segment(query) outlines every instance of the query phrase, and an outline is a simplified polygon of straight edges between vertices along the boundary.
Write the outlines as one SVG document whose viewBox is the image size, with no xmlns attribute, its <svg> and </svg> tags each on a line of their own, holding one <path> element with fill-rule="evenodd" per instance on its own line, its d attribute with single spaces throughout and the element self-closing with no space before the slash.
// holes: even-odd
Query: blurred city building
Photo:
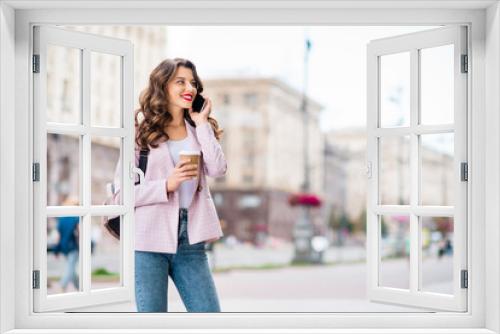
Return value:
<svg viewBox="0 0 500 334">
<path fill-rule="evenodd" d="M 326 135 L 327 146 L 326 160 L 339 161 L 327 173 L 325 182 L 329 191 L 327 197 L 331 200 L 336 216 L 345 213 L 350 222 L 361 224 L 360 218 L 364 216 L 366 209 L 367 180 L 366 147 L 367 135 L 364 127 L 333 130 L 329 131 Z M 454 188 L 453 147 L 453 135 L 449 134 L 442 135 L 424 135 L 420 140 L 421 173 L 420 186 L 420 205 L 453 205 Z M 401 137 L 382 140 L 379 147 L 381 155 L 380 168 L 380 193 L 382 204 L 409 204 L 410 194 L 410 184 L 409 138 Z M 357 230 L 365 230 L 361 226 Z"/>
<path fill-rule="evenodd" d="M 366 171 L 366 128 L 351 128 L 332 130 L 326 133 L 326 142 L 325 161 L 330 167 L 326 176 L 325 185 L 328 190 L 328 197 L 332 205 L 330 214 L 339 219 L 344 215 L 349 221 L 354 222 L 361 216 L 366 207 L 367 176 Z"/>
<path fill-rule="evenodd" d="M 289 207 L 288 197 L 291 193 L 298 192 L 303 182 L 303 119 L 301 113 L 301 93 L 276 78 L 221 78 L 204 80 L 205 94 L 214 100 L 213 115 L 225 131 L 221 141 L 228 163 L 228 172 L 225 177 L 208 180 L 226 235 L 234 235 L 240 240 L 259 243 L 269 236 L 291 240 L 293 227 L 298 216 L 298 208 Z M 326 234 L 331 216 L 339 219 L 343 216 L 352 223 L 362 225 L 366 208 L 366 132 L 364 127 L 321 132 L 319 116 L 323 106 L 308 97 L 307 109 L 309 116 L 309 155 L 311 192 L 320 197 L 324 204 L 321 208 L 312 209 L 312 219 L 318 234 Z M 134 107 L 138 108 L 138 96 L 147 84 L 149 72 L 165 57 L 167 46 L 166 27 L 157 26 L 81 26 L 65 28 L 106 36 L 131 40 L 134 45 Z M 66 123 L 74 122 L 79 102 L 71 93 L 79 89 L 78 76 L 78 57 L 67 48 L 51 48 L 49 52 L 49 64 L 47 95 L 49 120 Z M 47 139 L 48 151 L 48 205 L 60 205 L 67 195 L 78 198 L 80 190 L 79 139 L 69 135 L 49 135 Z M 119 111 L 115 101 L 119 96 L 119 63 L 111 55 L 96 55 L 91 58 L 91 116 L 93 125 L 116 126 L 120 124 Z M 453 197 L 453 156 L 436 147 L 421 146 L 422 176 L 421 189 L 425 205 L 452 205 Z M 384 201 L 391 204 L 405 203 L 409 198 L 409 142 L 405 138 L 394 141 L 383 141 L 381 145 L 385 161 L 380 183 Z M 102 204 L 106 196 L 105 184 L 112 180 L 114 168 L 119 156 L 120 141 L 112 138 L 92 138 L 92 204 Z M 358 231 L 364 231 L 363 226 L 358 226 Z"/>
<path fill-rule="evenodd" d="M 65 26 L 64 29 L 74 30 L 97 35 L 127 40 L 132 42 L 134 51 L 134 109 L 138 108 L 139 104 L 138 98 L 141 91 L 149 84 L 149 74 L 159 63 L 165 59 L 168 45 L 167 34 L 167 27 L 163 26 L 148 25 L 136 26 L 100 26 L 93 25 L 89 26 Z M 109 57 L 100 57 L 100 55 L 96 55 L 96 60 L 98 64 L 93 67 L 97 76 L 95 80 L 99 81 L 102 88 L 116 86 L 115 80 L 118 76 L 114 71 L 118 69 L 114 65 Z M 113 117 L 119 118 L 119 114 L 114 110 L 114 106 L 108 105 L 109 101 L 98 101 L 103 104 L 99 112 L 93 111 L 93 116 L 103 118 L 101 124 L 105 123 L 106 118 Z M 100 90 L 96 87 L 95 93 Z"/>
<path fill-rule="evenodd" d="M 303 149 L 304 141 L 303 120 L 301 112 L 301 93 L 283 82 L 274 78 L 226 78 L 205 80 L 205 94 L 213 98 L 214 102 L 213 113 L 225 131 L 221 144 L 228 162 L 228 172 L 225 177 L 209 181 L 220 218 L 225 222 L 225 234 L 234 236 L 243 241 L 259 243 L 269 236 L 291 240 L 293 227 L 298 216 L 299 210 L 288 205 L 288 196 L 292 193 L 300 191 L 303 180 Z M 309 117 L 309 141 L 308 145 L 311 187 L 311 192 L 323 199 L 325 193 L 324 137 L 320 130 L 319 116 L 322 106 L 308 97 L 307 106 Z M 318 233 L 327 233 L 323 208 L 311 209 L 313 222 Z"/>
</svg>

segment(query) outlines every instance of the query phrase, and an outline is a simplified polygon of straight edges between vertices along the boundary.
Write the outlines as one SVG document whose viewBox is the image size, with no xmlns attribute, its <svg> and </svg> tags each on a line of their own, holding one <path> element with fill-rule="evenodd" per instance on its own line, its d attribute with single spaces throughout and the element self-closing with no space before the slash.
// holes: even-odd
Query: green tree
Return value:
<svg viewBox="0 0 500 334">
<path fill-rule="evenodd" d="M 330 212 L 328 222 L 328 226 L 333 230 L 338 230 L 340 227 L 340 218 L 339 216 L 334 209 L 331 209 Z"/>
<path fill-rule="evenodd" d="M 354 231 L 355 233 L 359 233 L 366 234 L 366 226 L 367 222 L 366 221 L 367 217 L 366 213 L 366 209 L 364 209 L 355 221 L 354 224 Z"/>
</svg>

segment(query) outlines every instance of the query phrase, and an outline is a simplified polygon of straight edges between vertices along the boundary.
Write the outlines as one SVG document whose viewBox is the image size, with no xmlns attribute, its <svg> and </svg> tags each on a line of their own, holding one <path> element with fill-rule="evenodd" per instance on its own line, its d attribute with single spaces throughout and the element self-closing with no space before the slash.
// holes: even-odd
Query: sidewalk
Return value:
<svg viewBox="0 0 500 334">
<path fill-rule="evenodd" d="M 267 265 L 273 265 L 288 266 L 292 261 L 294 254 L 294 249 L 292 243 L 285 243 L 275 247 L 259 248 L 245 244 L 240 244 L 234 247 L 229 247 L 222 244 L 216 244 L 213 252 L 207 252 L 212 265 L 212 269 L 219 270 L 234 267 L 255 267 Z M 365 261 L 366 256 L 364 247 L 354 246 L 347 246 L 345 247 L 332 247 L 327 250 L 324 255 L 324 259 L 325 263 L 342 262 Z M 103 254 L 102 252 L 93 254 L 91 259 L 93 268 L 103 267 L 110 272 L 119 272 L 119 267 L 120 263 L 117 254 Z M 64 270 L 65 260 L 62 256 L 57 261 L 50 255 L 48 269 L 48 276 L 58 276 Z"/>
<path fill-rule="evenodd" d="M 228 247 L 218 243 L 214 248 L 214 252 L 210 254 L 211 261 L 214 261 L 215 269 L 221 269 L 231 267 L 253 267 L 272 264 L 275 265 L 289 265 L 294 257 L 294 249 L 293 244 L 287 243 L 274 248 L 258 248 L 248 245 L 242 244 L 235 247 Z M 323 259 L 325 263 L 362 261 L 366 261 L 366 252 L 364 247 L 356 246 L 347 246 L 343 247 L 331 247 L 325 251 Z"/>
</svg>

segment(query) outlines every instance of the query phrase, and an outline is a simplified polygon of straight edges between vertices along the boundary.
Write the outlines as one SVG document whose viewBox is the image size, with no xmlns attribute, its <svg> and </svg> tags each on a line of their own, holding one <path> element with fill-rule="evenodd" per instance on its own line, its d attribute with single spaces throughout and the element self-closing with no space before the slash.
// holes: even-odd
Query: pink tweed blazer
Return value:
<svg viewBox="0 0 500 334">
<path fill-rule="evenodd" d="M 135 250 L 168 253 L 176 253 L 178 240 L 179 208 L 179 196 L 178 191 L 166 193 L 166 180 L 175 167 L 166 142 L 162 142 L 157 148 L 150 149 L 144 182 L 135 186 Z M 201 151 L 201 160 L 199 172 L 199 186 L 188 209 L 188 220 L 187 231 L 190 244 L 206 241 L 212 242 L 218 239 L 223 235 L 218 216 L 206 179 L 207 175 L 214 178 L 224 176 L 228 166 L 221 147 L 214 134 L 213 130 L 208 122 L 194 128 L 185 120 L 188 137 L 196 149 Z M 118 186 L 119 174 L 118 170 L 115 174 L 115 193 L 114 202 L 118 202 L 119 184 Z M 139 160 L 139 150 L 135 149 L 136 167 Z"/>
</svg>

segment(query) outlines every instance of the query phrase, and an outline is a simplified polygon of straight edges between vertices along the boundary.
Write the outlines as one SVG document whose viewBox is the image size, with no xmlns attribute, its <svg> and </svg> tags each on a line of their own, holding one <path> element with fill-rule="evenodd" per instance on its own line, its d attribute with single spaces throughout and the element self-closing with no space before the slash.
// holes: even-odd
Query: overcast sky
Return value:
<svg viewBox="0 0 500 334">
<path fill-rule="evenodd" d="M 279 78 L 300 91 L 303 90 L 305 37 L 309 37 L 312 43 L 309 55 L 308 94 L 324 106 L 321 125 L 323 130 L 356 126 L 366 127 L 366 46 L 371 40 L 429 29 L 435 27 L 372 27 L 292 26 L 168 26 L 167 57 L 183 57 L 192 60 L 196 65 L 201 78 L 239 77 L 247 75 L 254 76 L 270 76 Z"/>
</svg>

